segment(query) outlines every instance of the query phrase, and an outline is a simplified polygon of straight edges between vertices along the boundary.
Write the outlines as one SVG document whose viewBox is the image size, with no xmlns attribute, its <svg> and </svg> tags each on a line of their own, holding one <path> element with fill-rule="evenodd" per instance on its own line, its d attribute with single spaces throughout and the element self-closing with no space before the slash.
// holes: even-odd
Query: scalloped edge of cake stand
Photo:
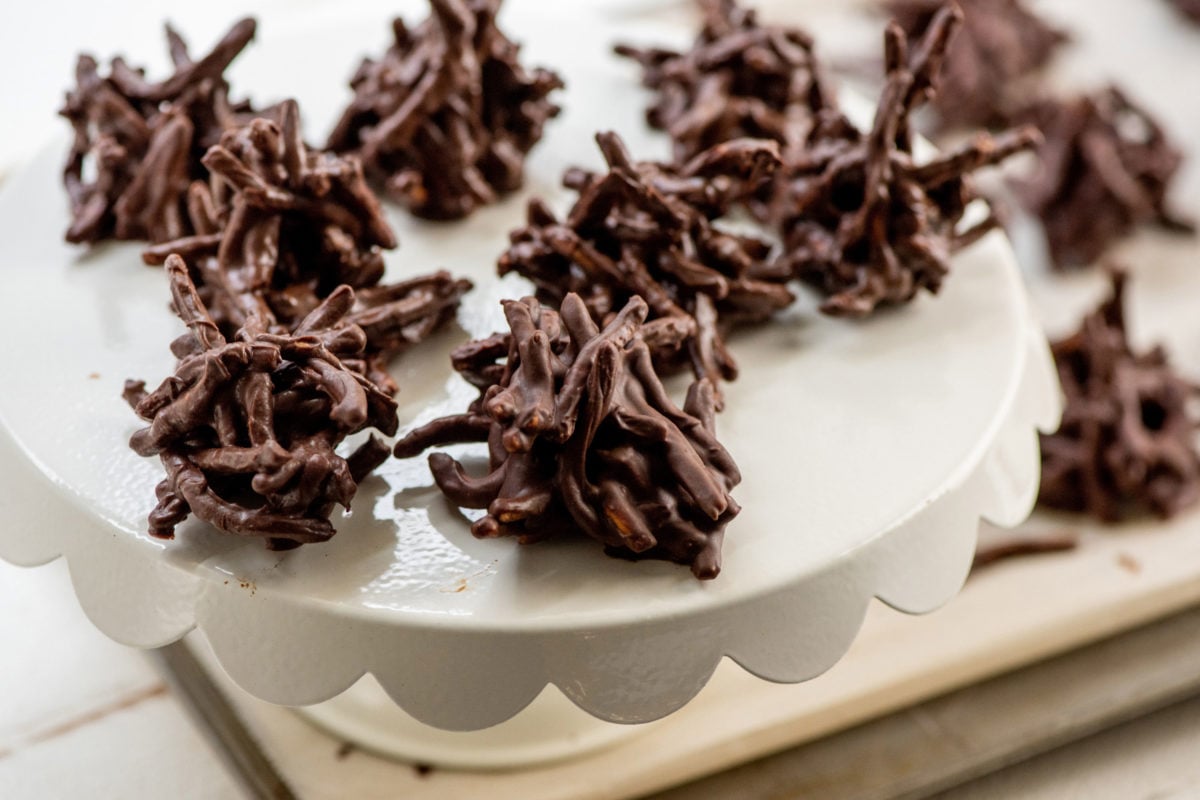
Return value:
<svg viewBox="0 0 1200 800">
<path fill-rule="evenodd" d="M 1055 428 L 1061 409 L 1056 374 L 1041 330 L 1027 313 L 1024 366 L 991 441 L 976 464 L 963 465 L 962 480 L 903 521 L 814 574 L 779 591 L 709 613 L 704 624 L 713 633 L 700 640 L 688 629 L 672 630 L 672 620 L 655 621 L 632 637 L 622 628 L 594 630 L 577 637 L 554 631 L 492 636 L 435 629 L 415 630 L 327 614 L 321 604 L 298 605 L 263 592 L 217 591 L 211 582 L 157 557 L 84 509 L 69 487 L 54 484 L 23 457 L 8 433 L 0 425 L 0 463 L 7 474 L 0 502 L 9 535 L 0 535 L 0 558 L 29 567 L 66 556 L 79 603 L 98 628 L 117 641 L 144 648 L 160 647 L 199 627 L 229 676 L 252 695 L 280 705 L 313 705 L 344 694 L 341 703 L 355 704 L 352 686 L 371 673 L 394 702 L 417 723 L 455 732 L 492 727 L 519 714 L 552 684 L 575 705 L 537 702 L 525 714 L 544 714 L 547 724 L 578 725 L 569 719 L 576 706 L 603 723 L 646 723 L 674 712 L 698 693 L 724 656 L 765 680 L 790 684 L 810 679 L 832 666 L 853 642 L 872 597 L 908 613 L 926 613 L 945 603 L 961 588 L 971 564 L 979 519 L 1010 527 L 1027 517 L 1035 501 L 1040 471 L 1037 431 Z M 315 711 L 325 727 L 341 728 L 335 720 L 346 715 L 332 707 Z M 367 746 L 395 754 L 398 748 L 364 741 Z M 750 620 L 770 620 L 770 636 Z M 604 672 L 586 665 L 604 663 Z M 313 642 L 322 642 L 315 659 Z"/>
</svg>

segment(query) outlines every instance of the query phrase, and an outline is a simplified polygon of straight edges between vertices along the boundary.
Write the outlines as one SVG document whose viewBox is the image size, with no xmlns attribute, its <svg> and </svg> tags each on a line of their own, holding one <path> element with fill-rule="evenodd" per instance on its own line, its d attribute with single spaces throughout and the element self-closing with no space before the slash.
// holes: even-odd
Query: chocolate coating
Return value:
<svg viewBox="0 0 1200 800">
<path fill-rule="evenodd" d="M 560 111 L 547 97 L 564 84 L 556 74 L 544 69 L 526 70 L 518 60 L 519 48 L 495 26 L 501 0 L 430 0 L 433 15 L 411 31 L 399 17 L 393 22 L 394 43 L 379 60 L 365 59 L 350 82 L 355 95 L 326 143 L 331 150 L 359 155 L 370 177 L 383 187 L 388 196 L 419 216 L 434 219 L 458 219 L 522 185 L 525 156 L 540 139 L 546 122 Z"/>
<path fill-rule="evenodd" d="M 631 558 L 659 558 L 689 565 L 698 579 L 717 576 L 725 526 L 740 510 L 729 491 L 741 480 L 734 462 L 714 436 L 715 399 L 708 380 L 693 383 L 682 411 L 671 402 L 654 370 L 642 327 L 650 308 L 640 297 L 633 297 L 600 329 L 579 295 L 567 294 L 558 313 L 530 298 L 503 303 L 511 332 L 463 346 L 453 358 L 475 384 L 484 364 L 491 361 L 499 373 L 464 414 L 435 420 L 410 432 L 396 443 L 395 454 L 410 458 L 431 447 L 460 442 L 488 442 L 489 472 L 480 478 L 469 475 L 460 463 L 442 452 L 429 457 L 433 477 L 445 495 L 459 507 L 487 509 L 471 530 L 478 537 L 516 536 L 523 544 L 578 530 L 602 543 L 610 555 Z"/>
</svg>

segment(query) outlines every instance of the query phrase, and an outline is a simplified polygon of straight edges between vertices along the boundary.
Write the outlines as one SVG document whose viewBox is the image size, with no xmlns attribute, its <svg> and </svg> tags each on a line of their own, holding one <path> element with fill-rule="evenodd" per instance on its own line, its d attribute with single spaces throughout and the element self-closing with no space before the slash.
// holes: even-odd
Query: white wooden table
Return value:
<svg viewBox="0 0 1200 800">
<path fill-rule="evenodd" d="M 76 604 L 65 565 L 61 562 L 36 569 L 20 569 L 0 562 L 0 733 L 0 797 L 16 800 L 76 797 L 117 798 L 237 798 L 239 790 L 183 710 L 168 693 L 164 683 L 145 655 L 112 642 L 96 631 Z"/>
</svg>

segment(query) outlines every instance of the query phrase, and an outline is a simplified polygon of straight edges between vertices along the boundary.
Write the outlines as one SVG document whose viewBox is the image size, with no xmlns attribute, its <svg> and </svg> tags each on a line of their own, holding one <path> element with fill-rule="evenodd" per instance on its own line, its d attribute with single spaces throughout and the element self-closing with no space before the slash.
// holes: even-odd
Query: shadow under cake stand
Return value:
<svg viewBox="0 0 1200 800">
<path fill-rule="evenodd" d="M 170 544 L 146 536 L 145 522 L 162 469 L 126 447 L 138 422 L 119 396 L 126 376 L 159 382 L 174 366 L 167 345 L 182 329 L 167 309 L 167 286 L 161 271 L 140 266 L 136 244 L 107 244 L 85 255 L 61 242 L 66 206 L 58 184 L 59 146 L 17 170 L 0 190 L 0 252 L 6 279 L 0 298 L 0 336 L 9 346 L 0 386 L 0 558 L 28 566 L 66 557 L 80 604 L 102 632 L 133 647 L 158 648 L 198 628 L 233 681 L 259 699 L 298 707 L 323 726 L 372 750 L 441 765 L 487 768 L 562 758 L 604 745 L 678 709 L 699 691 L 724 656 L 769 682 L 803 682 L 829 668 L 848 648 L 873 597 L 910 614 L 930 611 L 954 596 L 968 574 L 980 518 L 1011 526 L 1029 514 L 1039 481 L 1037 430 L 1056 426 L 1059 394 L 1044 338 L 1032 320 L 1014 258 L 1004 237 L 996 232 L 959 257 L 942 293 L 861 323 L 823 318 L 807 296 L 776 322 L 733 338 L 742 378 L 730 386 L 717 429 L 745 476 L 734 494 L 744 510 L 727 530 L 723 573 L 700 583 L 683 566 L 607 559 L 593 543 L 568 536 L 531 547 L 471 538 L 468 518 L 436 492 L 424 460 L 391 461 L 364 483 L 333 541 L 280 554 L 189 520 Z M 435 226 L 389 211 L 403 245 L 389 260 L 389 278 L 442 266 L 476 281 L 453 328 L 396 362 L 404 427 L 463 408 L 474 392 L 449 371 L 446 355 L 455 343 L 502 327 L 498 300 L 527 291 L 519 280 L 494 278 L 493 263 L 533 191 L 564 207 L 556 180 L 566 165 L 597 163 L 589 133 L 601 127 L 616 127 L 639 155 L 662 156 L 665 143 L 644 130 L 627 66 L 602 63 L 566 68 L 568 83 L 590 85 L 590 102 L 570 104 L 531 161 L 527 194 L 484 210 L 462 226 Z M 264 41 L 246 61 L 268 92 L 285 76 L 309 87 L 306 108 L 327 121 L 343 97 L 312 71 L 308 34 Z M 341 21 L 321 28 L 321 51 L 349 57 L 369 41 L 363 23 Z M 552 52 L 584 40 L 536 35 L 540 22 L 523 29 L 532 52 L 557 65 L 583 63 Z M 451 448 L 470 463 L 481 449 Z"/>
</svg>

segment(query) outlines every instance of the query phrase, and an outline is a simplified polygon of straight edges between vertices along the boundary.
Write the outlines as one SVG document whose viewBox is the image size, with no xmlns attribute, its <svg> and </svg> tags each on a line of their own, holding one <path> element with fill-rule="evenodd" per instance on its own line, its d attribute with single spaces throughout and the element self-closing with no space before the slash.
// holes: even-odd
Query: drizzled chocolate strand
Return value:
<svg viewBox="0 0 1200 800">
<path fill-rule="evenodd" d="M 1200 24 L 1200 0 L 1172 0 L 1173 5 L 1188 19 L 1195 23 Z"/>
</svg>

